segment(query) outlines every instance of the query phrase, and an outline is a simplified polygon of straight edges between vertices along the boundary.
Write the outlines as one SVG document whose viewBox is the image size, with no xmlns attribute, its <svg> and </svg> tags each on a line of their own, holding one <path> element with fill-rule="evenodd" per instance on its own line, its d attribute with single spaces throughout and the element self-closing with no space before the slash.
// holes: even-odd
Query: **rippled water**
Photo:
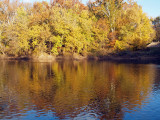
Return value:
<svg viewBox="0 0 160 120">
<path fill-rule="evenodd" d="M 108 62 L 88 61 L 77 61 L 63 62 L 43 63 L 35 62 L 1 61 L 0 64 L 0 119 L 7 120 L 7 119 L 20 120 L 51 120 L 55 119 L 80 120 L 87 120 L 124 119 L 129 120 L 133 119 L 148 120 L 159 119 L 160 117 L 160 65 L 154 64 L 127 64 Z"/>
</svg>

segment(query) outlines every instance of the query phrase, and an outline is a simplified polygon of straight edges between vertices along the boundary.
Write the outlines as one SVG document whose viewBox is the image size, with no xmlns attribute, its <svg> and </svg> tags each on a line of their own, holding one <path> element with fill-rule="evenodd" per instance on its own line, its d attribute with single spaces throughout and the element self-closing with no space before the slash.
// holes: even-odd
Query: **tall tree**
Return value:
<svg viewBox="0 0 160 120">
<path fill-rule="evenodd" d="M 126 8 L 122 15 L 121 23 L 122 23 L 120 28 L 119 37 L 119 41 L 117 41 L 117 45 L 121 45 L 120 44 L 124 47 L 124 44 L 130 48 L 137 50 L 138 49 L 146 47 L 146 45 L 152 41 L 152 36 L 154 33 L 154 31 L 152 27 L 151 23 L 149 19 L 146 15 L 147 14 L 143 13 L 142 8 L 139 6 L 135 2 L 131 4 L 128 4 L 129 7 Z"/>
<path fill-rule="evenodd" d="M 27 54 L 27 52 L 29 48 L 28 39 L 29 39 L 28 32 L 29 28 L 28 30 L 28 19 L 26 11 L 25 12 L 24 8 L 18 8 L 16 12 L 15 21 L 14 19 L 13 23 L 9 24 L 10 25 L 5 26 L 5 30 L 3 34 L 4 38 L 3 43 L 4 43 L 6 47 L 10 47 L 8 48 L 8 52 L 9 54 L 18 55 Z"/>
<path fill-rule="evenodd" d="M 123 9 L 122 10 L 123 6 L 123 2 L 124 4 L 123 0 L 96 0 L 96 1 L 92 3 L 91 2 L 89 6 L 91 11 L 94 12 L 94 13 L 98 19 L 104 19 L 104 18 L 106 19 L 106 23 L 104 24 L 108 24 L 109 28 L 108 31 L 109 29 L 108 39 L 110 40 L 110 44 L 109 42 L 108 46 L 113 47 L 115 43 L 115 42 L 118 38 L 117 37 L 117 32 L 119 24 L 119 22 L 121 18 L 121 13 Z"/>
</svg>

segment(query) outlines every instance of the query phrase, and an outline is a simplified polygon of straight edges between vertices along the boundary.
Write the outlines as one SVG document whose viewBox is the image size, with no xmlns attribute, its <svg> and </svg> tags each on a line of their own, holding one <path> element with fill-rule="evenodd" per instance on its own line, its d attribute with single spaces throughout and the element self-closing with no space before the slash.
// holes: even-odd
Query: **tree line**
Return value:
<svg viewBox="0 0 160 120">
<path fill-rule="evenodd" d="M 1 0 L 0 3 L 0 53 L 4 55 L 16 56 L 31 55 L 38 55 L 42 53 L 46 53 L 52 55 L 60 55 L 71 54 L 75 53 L 84 56 L 88 54 L 106 54 L 110 51 L 136 50 L 145 48 L 154 38 L 155 34 L 151 21 L 143 11 L 141 6 L 140 6 L 134 1 L 130 0 L 126 2 L 123 0 L 97 0 L 94 2 L 88 2 L 87 5 L 82 4 L 79 0 L 55 0 L 49 3 L 45 2 L 36 2 L 32 4 L 12 0 Z"/>
</svg>

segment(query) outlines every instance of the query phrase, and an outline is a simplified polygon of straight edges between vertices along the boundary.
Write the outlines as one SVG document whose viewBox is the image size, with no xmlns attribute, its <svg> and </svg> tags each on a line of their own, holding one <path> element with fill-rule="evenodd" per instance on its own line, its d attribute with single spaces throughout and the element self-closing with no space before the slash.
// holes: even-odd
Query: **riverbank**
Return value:
<svg viewBox="0 0 160 120">
<path fill-rule="evenodd" d="M 160 61 L 160 49 L 159 47 L 157 48 L 148 48 L 143 50 L 133 51 L 125 51 L 114 53 L 108 54 L 110 55 L 103 56 L 99 56 L 99 60 L 108 60 L 122 62 L 128 62 L 126 61 L 135 62 L 155 62 Z"/>
<path fill-rule="evenodd" d="M 160 60 L 160 48 L 148 48 L 144 50 L 133 51 L 129 51 L 117 52 L 111 53 L 104 55 L 98 55 L 90 54 L 86 56 L 82 56 L 75 53 L 76 54 L 71 54 L 60 56 L 55 56 L 49 55 L 45 53 L 38 55 L 40 56 L 35 55 L 29 56 L 20 56 L 16 57 L 14 56 L 0 55 L 0 59 L 3 60 L 29 60 L 34 61 L 47 62 L 51 62 L 57 60 L 98 60 L 115 61 L 156 61 Z"/>
</svg>

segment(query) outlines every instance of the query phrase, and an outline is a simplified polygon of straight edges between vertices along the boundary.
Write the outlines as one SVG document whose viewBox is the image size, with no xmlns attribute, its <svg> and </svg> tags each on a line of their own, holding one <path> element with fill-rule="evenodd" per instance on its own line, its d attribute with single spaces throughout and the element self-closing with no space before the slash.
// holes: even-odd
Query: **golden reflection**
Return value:
<svg viewBox="0 0 160 120">
<path fill-rule="evenodd" d="M 124 113 L 123 108 L 126 108 L 130 110 L 134 109 L 136 107 L 141 107 L 142 102 L 146 99 L 148 95 L 151 91 L 154 80 L 156 68 L 152 65 L 132 64 L 120 64 L 109 62 L 100 62 L 94 61 L 90 62 L 84 61 L 78 62 L 80 61 L 59 61 L 51 63 L 21 62 L 16 61 L 12 61 L 8 62 L 2 61 L 0 64 L 1 67 L 0 72 L 0 94 L 1 106 L 0 111 L 7 112 L 3 115 L 10 114 L 12 110 L 14 113 L 25 112 L 33 109 L 38 111 L 40 110 L 44 111 L 52 110 L 57 117 L 64 119 L 66 116 L 72 118 L 77 117 L 81 113 L 88 113 L 91 111 L 98 116 L 99 119 L 111 119 L 115 118 L 122 119 Z"/>
</svg>

